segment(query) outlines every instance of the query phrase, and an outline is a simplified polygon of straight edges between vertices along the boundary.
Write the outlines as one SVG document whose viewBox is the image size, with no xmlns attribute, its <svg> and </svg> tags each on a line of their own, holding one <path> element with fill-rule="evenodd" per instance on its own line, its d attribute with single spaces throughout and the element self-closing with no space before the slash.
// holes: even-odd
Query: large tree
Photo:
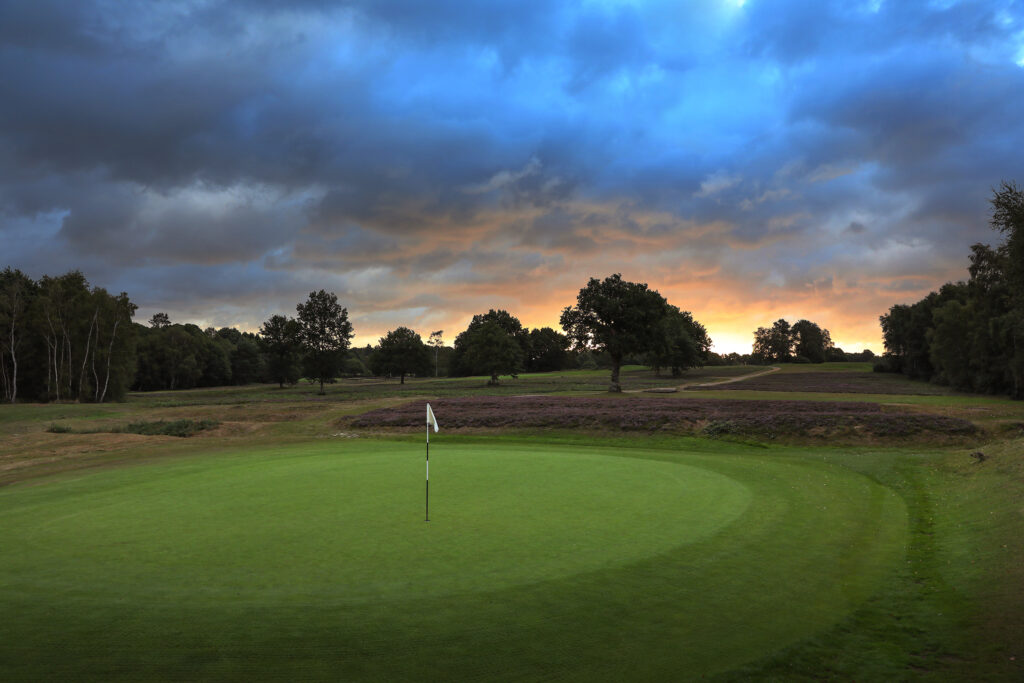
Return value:
<svg viewBox="0 0 1024 683">
<path fill-rule="evenodd" d="M 654 346 L 648 355 L 648 363 L 658 371 L 662 368 L 670 368 L 673 376 L 679 376 L 686 369 L 702 365 L 709 357 L 711 341 L 704 326 L 695 320 L 690 312 L 681 310 L 676 306 L 668 305 L 666 314 L 661 324 L 661 329 Z"/>
<path fill-rule="evenodd" d="M 449 374 L 455 376 L 464 376 L 483 372 L 479 366 L 467 361 L 466 352 L 468 339 L 487 323 L 494 323 L 518 346 L 520 353 L 519 365 L 507 372 L 517 372 L 522 369 L 522 364 L 526 357 L 529 344 L 529 333 L 515 316 L 502 309 L 490 309 L 487 313 L 474 315 L 466 330 L 457 336 L 454 343 L 454 350 L 449 368 Z M 507 374 L 504 370 L 499 374 Z"/>
<path fill-rule="evenodd" d="M 306 375 L 320 382 L 320 394 L 324 394 L 324 383 L 332 381 L 336 377 L 353 333 L 347 310 L 340 305 L 335 294 L 320 290 L 310 294 L 306 302 L 297 305 L 298 319 L 301 325 L 300 338 L 305 351 L 304 364 Z"/>
<path fill-rule="evenodd" d="M 564 308 L 559 322 L 577 351 L 589 349 L 607 352 L 612 361 L 611 392 L 621 391 L 619 376 L 623 357 L 628 353 L 646 353 L 652 351 L 662 337 L 662 323 L 669 310 L 667 302 L 657 291 L 649 289 L 647 283 L 636 283 L 623 280 L 620 273 L 601 280 L 592 277 L 578 293 L 576 305 Z"/>
<path fill-rule="evenodd" d="M 266 368 L 268 376 L 272 381 L 277 381 L 282 389 L 285 384 L 295 384 L 301 376 L 301 347 L 300 336 L 301 326 L 299 322 L 283 315 L 272 315 L 260 328 L 260 342 L 266 357 Z"/>
<path fill-rule="evenodd" d="M 497 385 L 499 375 L 509 375 L 516 376 L 523 368 L 524 356 L 521 345 L 501 324 L 494 320 L 486 320 L 478 325 L 472 326 L 458 336 L 455 342 L 456 353 L 460 353 L 460 364 L 472 374 L 490 375 L 488 385 Z"/>
<path fill-rule="evenodd" d="M 753 356 L 764 362 L 785 362 L 791 360 L 793 342 L 790 324 L 784 319 L 779 319 L 769 328 L 759 327 L 754 333 Z"/>
<path fill-rule="evenodd" d="M 428 350 L 419 334 L 406 327 L 399 327 L 388 332 L 385 337 L 380 338 L 379 343 L 370 358 L 371 370 L 376 375 L 400 375 L 400 384 L 404 384 L 404 377 L 408 374 L 428 374 L 430 362 Z"/>
<path fill-rule="evenodd" d="M 792 325 L 791 333 L 793 352 L 797 358 L 804 358 L 813 363 L 824 363 L 830 350 L 833 346 L 829 331 L 806 319 L 801 319 Z"/>
</svg>

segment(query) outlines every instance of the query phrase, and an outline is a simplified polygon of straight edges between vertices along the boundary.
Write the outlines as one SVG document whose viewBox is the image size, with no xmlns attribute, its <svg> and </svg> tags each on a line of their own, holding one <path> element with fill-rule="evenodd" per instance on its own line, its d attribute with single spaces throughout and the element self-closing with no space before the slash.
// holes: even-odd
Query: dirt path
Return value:
<svg viewBox="0 0 1024 683">
<path fill-rule="evenodd" d="M 623 393 L 639 393 L 643 392 L 660 393 L 670 393 L 691 388 L 704 387 L 708 387 L 747 380 L 780 370 L 779 366 L 772 366 L 761 371 L 738 377 L 724 379 L 711 382 L 696 384 L 685 384 L 672 387 L 662 387 L 642 389 L 633 389 L 624 391 Z"/>
<path fill-rule="evenodd" d="M 742 381 L 779 371 L 781 368 L 777 366 L 771 366 L 765 370 L 742 376 L 733 378 L 729 378 L 713 382 L 690 385 L 685 385 L 683 386 L 698 387 L 705 387 Z"/>
</svg>

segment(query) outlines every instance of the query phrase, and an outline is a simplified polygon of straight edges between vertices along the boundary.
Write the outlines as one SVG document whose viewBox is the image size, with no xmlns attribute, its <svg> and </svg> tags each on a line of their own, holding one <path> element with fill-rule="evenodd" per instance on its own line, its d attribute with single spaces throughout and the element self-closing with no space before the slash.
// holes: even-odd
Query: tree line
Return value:
<svg viewBox="0 0 1024 683">
<path fill-rule="evenodd" d="M 99 287 L 91 287 L 81 272 L 73 271 L 58 277 L 44 276 L 36 282 L 19 270 L 8 267 L 0 273 L 0 388 L 3 400 L 13 403 L 19 399 L 38 401 L 65 400 L 102 402 L 121 399 L 133 376 L 135 363 L 132 320 L 136 307 L 124 292 L 114 295 Z"/>
<path fill-rule="evenodd" d="M 1013 182 L 1003 181 L 991 197 L 990 226 L 1005 238 L 995 248 L 981 242 L 971 246 L 967 281 L 945 284 L 916 303 L 892 306 L 880 319 L 886 353 L 876 370 L 904 373 L 910 377 L 947 385 L 960 390 L 1007 395 L 1019 399 L 1024 395 L 1024 191 Z"/>
<path fill-rule="evenodd" d="M 761 364 L 787 362 L 800 363 L 849 362 L 872 361 L 876 356 L 869 348 L 858 352 L 846 352 L 833 344 L 829 330 L 809 320 L 801 319 L 792 324 L 780 317 L 770 328 L 760 327 L 754 331 L 753 353 L 748 357 L 750 363 Z"/>
<path fill-rule="evenodd" d="M 274 382 L 281 386 L 294 384 L 304 377 L 318 383 L 322 394 L 324 385 L 344 372 L 343 364 L 353 331 L 347 309 L 340 305 L 335 294 L 321 290 L 310 293 L 306 301 L 296 305 L 297 318 L 275 315 L 262 324 L 258 335 L 229 328 L 203 330 L 192 324 L 172 324 L 166 313 L 156 313 L 149 322 L 149 328 L 137 324 L 137 371 L 133 385 L 135 390 L 178 389 L 209 386 L 240 385 L 255 382 Z"/>
<path fill-rule="evenodd" d="M 295 317 L 277 314 L 265 321 L 257 334 L 226 327 L 218 329 L 173 323 L 166 313 L 155 313 L 146 326 L 132 321 L 136 308 L 125 293 L 115 296 L 89 284 L 79 271 L 36 281 L 9 267 L 0 276 L 0 377 L 4 401 L 31 400 L 105 401 L 122 399 L 127 390 L 168 390 L 262 382 L 292 385 L 304 378 L 319 384 L 320 392 L 339 375 L 373 374 L 400 378 L 444 374 L 450 376 L 487 375 L 493 385 L 501 375 L 603 366 L 611 370 L 611 390 L 620 390 L 619 373 L 624 362 L 642 363 L 677 374 L 718 357 L 710 352 L 711 341 L 704 326 L 643 283 L 627 282 L 618 273 L 603 280 L 592 278 L 579 293 L 576 304 L 563 310 L 560 321 L 565 334 L 548 327 L 529 329 L 507 310 L 492 310 L 474 316 L 450 347 L 444 344 L 442 330 L 433 331 L 427 342 L 407 326 L 391 330 L 373 347 L 349 349 L 354 327 L 334 294 L 321 289 L 296 306 Z"/>
</svg>

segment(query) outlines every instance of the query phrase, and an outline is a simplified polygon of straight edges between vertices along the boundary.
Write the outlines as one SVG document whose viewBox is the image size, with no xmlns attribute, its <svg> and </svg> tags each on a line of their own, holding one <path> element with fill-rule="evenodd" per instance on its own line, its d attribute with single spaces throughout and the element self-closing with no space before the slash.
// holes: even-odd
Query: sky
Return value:
<svg viewBox="0 0 1024 683">
<path fill-rule="evenodd" d="M 333 291 L 347 308 L 360 346 L 403 324 L 425 336 L 441 328 L 449 344 L 475 314 L 503 307 L 529 327 L 552 326 L 589 278 L 614 274 L 646 283 L 705 325 L 718 352 L 750 352 L 753 330 L 779 318 L 815 320 L 846 350 L 882 350 L 878 317 L 895 304 L 915 301 L 948 281 L 965 278 L 970 244 L 999 242 L 987 222 L 992 189 L 1002 180 L 1024 180 L 1024 2 L 960 2 L 699 0 L 694 2 L 582 2 L 422 0 L 256 0 L 128 3 L 100 0 L 0 0 L 0 267 L 13 266 L 34 277 L 80 269 L 92 284 L 131 295 L 140 323 L 162 310 L 175 321 L 255 330 L 273 313 L 291 314 L 313 289 Z"/>
</svg>

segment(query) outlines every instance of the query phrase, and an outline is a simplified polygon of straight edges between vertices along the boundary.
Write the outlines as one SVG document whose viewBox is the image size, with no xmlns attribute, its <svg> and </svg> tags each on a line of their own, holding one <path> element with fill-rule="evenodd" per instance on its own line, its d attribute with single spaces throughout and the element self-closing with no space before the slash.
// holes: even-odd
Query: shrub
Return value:
<svg viewBox="0 0 1024 683">
<path fill-rule="evenodd" d="M 130 423 L 115 431 L 145 435 L 161 435 L 181 437 L 188 437 L 198 432 L 217 427 L 220 423 L 214 420 L 197 420 L 183 419 L 172 421 L 142 421 Z"/>
</svg>

